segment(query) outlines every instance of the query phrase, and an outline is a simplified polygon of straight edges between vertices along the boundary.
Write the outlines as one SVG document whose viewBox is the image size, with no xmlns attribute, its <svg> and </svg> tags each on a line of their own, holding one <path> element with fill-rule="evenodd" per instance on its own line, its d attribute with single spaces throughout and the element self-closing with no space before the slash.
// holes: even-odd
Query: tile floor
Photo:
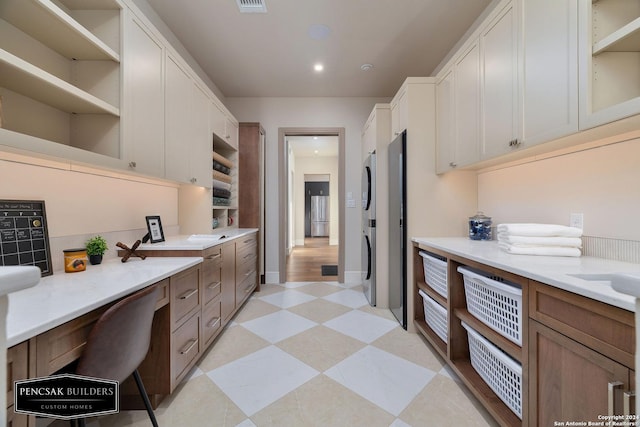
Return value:
<svg viewBox="0 0 640 427">
<path fill-rule="evenodd" d="M 386 427 L 427 426 L 496 426 L 494 422 L 419 335 L 408 333 L 400 328 L 389 310 L 370 308 L 360 286 L 350 287 L 333 282 L 313 283 L 299 282 L 282 285 L 263 285 L 261 292 L 254 294 L 171 397 L 165 399 L 155 413 L 161 426 L 228 426 L 233 427 L 274 426 L 382 426 Z M 87 426 L 150 426 L 146 411 L 131 411 L 91 420 Z"/>
</svg>

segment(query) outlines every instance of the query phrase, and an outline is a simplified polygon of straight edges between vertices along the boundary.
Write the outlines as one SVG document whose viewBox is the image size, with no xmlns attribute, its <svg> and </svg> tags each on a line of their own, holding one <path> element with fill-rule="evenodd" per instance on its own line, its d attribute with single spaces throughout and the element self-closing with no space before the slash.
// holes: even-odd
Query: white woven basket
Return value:
<svg viewBox="0 0 640 427">
<path fill-rule="evenodd" d="M 447 310 L 421 290 L 418 291 L 423 300 L 423 305 L 425 320 L 427 324 L 445 343 L 447 342 L 448 334 Z"/>
<path fill-rule="evenodd" d="M 500 282 L 477 272 L 464 267 L 458 267 L 458 271 L 463 275 L 467 309 L 472 315 L 502 335 L 518 345 L 522 346 L 522 289 L 516 285 L 505 282 Z"/>
<path fill-rule="evenodd" d="M 447 262 L 434 257 L 424 252 L 418 252 L 423 259 L 423 266 L 426 284 L 429 286 L 445 298 L 448 298 L 447 281 Z"/>
<path fill-rule="evenodd" d="M 522 420 L 522 366 L 517 362 L 474 330 L 468 325 L 462 322 L 462 326 L 467 330 L 468 336 L 470 357 L 472 366 L 489 386 L 512 411 Z"/>
</svg>

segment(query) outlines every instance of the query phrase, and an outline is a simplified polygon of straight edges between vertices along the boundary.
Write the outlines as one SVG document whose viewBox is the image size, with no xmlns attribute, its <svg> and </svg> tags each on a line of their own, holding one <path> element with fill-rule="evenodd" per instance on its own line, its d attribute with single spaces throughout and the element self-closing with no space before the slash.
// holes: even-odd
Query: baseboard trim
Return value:
<svg viewBox="0 0 640 427">
<path fill-rule="evenodd" d="M 360 284 L 362 280 L 362 272 L 360 271 L 345 271 L 344 274 L 344 283 L 347 284 Z"/>
</svg>

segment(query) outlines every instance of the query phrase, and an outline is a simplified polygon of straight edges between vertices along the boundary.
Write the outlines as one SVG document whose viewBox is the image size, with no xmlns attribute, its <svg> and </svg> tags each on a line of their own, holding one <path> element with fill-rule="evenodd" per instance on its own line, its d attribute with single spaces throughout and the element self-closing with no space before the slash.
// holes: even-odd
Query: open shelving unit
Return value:
<svg viewBox="0 0 640 427">
<path fill-rule="evenodd" d="M 212 188 L 216 187 L 215 180 L 219 181 L 225 184 L 229 187 L 231 194 L 228 205 L 224 204 L 215 204 L 212 197 L 212 226 L 214 233 L 218 230 L 232 227 L 237 228 L 238 200 L 238 150 L 223 139 L 214 134 L 213 141 L 212 161 L 217 161 L 230 169 L 230 174 L 225 174 L 212 168 L 212 180 L 214 180 Z M 213 219 L 217 219 L 218 225 L 213 228 Z"/>
<path fill-rule="evenodd" d="M 2 100 L 2 116 L 0 133 L 4 144 L 35 151 L 46 141 L 52 142 L 53 152 L 56 145 L 66 146 L 61 152 L 68 154 L 70 147 L 120 160 L 120 101 L 121 81 L 120 54 L 122 5 L 116 0 L 3 0 L 0 4 L 0 96 Z"/>
<path fill-rule="evenodd" d="M 482 266 L 464 259 L 458 259 L 447 254 L 438 252 L 430 248 L 423 248 L 414 242 L 413 255 L 414 284 L 413 288 L 414 302 L 413 322 L 416 329 L 445 361 L 478 400 L 501 426 L 520 426 L 527 425 L 527 410 L 523 409 L 522 420 L 503 402 L 472 366 L 467 332 L 461 324 L 464 322 L 501 350 L 523 366 L 523 372 L 528 363 L 528 349 L 510 341 L 470 314 L 467 308 L 462 274 L 457 271 L 458 266 L 465 266 L 487 270 L 487 266 Z M 422 260 L 418 252 L 426 250 L 447 260 L 447 298 L 442 296 L 426 283 Z M 425 321 L 424 312 L 421 302 L 423 298 L 418 294 L 419 289 L 447 309 L 447 342 L 443 341 Z M 528 386 L 527 377 L 523 374 L 522 395 L 523 408 L 528 400 Z M 527 283 L 520 280 L 518 283 L 526 293 Z M 525 305 L 522 315 L 527 317 L 527 309 Z M 508 280 L 517 281 L 514 276 L 509 276 Z M 523 338 L 523 343 L 528 342 Z"/>
<path fill-rule="evenodd" d="M 581 54 L 586 56 L 581 76 L 582 80 L 581 85 L 588 95 L 585 99 L 588 114 L 595 116 L 592 123 L 587 125 L 595 125 L 636 114 L 640 111 L 640 3 L 636 1 L 616 0 L 593 0 L 589 2 L 580 2 L 582 26 L 581 34 L 583 38 Z"/>
</svg>

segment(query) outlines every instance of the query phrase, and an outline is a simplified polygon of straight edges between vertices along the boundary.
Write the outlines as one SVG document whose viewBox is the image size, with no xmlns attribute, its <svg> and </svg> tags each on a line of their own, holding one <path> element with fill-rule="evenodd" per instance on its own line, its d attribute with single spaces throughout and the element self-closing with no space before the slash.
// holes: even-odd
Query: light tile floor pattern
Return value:
<svg viewBox="0 0 640 427">
<path fill-rule="evenodd" d="M 404 332 L 389 310 L 369 307 L 360 286 L 351 287 L 333 282 L 299 283 L 280 285 L 262 285 L 262 291 L 254 294 L 171 397 L 164 400 L 155 412 L 160 426 L 228 426 L 232 427 L 331 426 L 401 427 L 414 426 L 493 426 L 497 425 L 419 335 Z M 126 411 L 119 414 L 90 420 L 87 426 L 149 426 L 150 422 L 145 411 Z"/>
</svg>

